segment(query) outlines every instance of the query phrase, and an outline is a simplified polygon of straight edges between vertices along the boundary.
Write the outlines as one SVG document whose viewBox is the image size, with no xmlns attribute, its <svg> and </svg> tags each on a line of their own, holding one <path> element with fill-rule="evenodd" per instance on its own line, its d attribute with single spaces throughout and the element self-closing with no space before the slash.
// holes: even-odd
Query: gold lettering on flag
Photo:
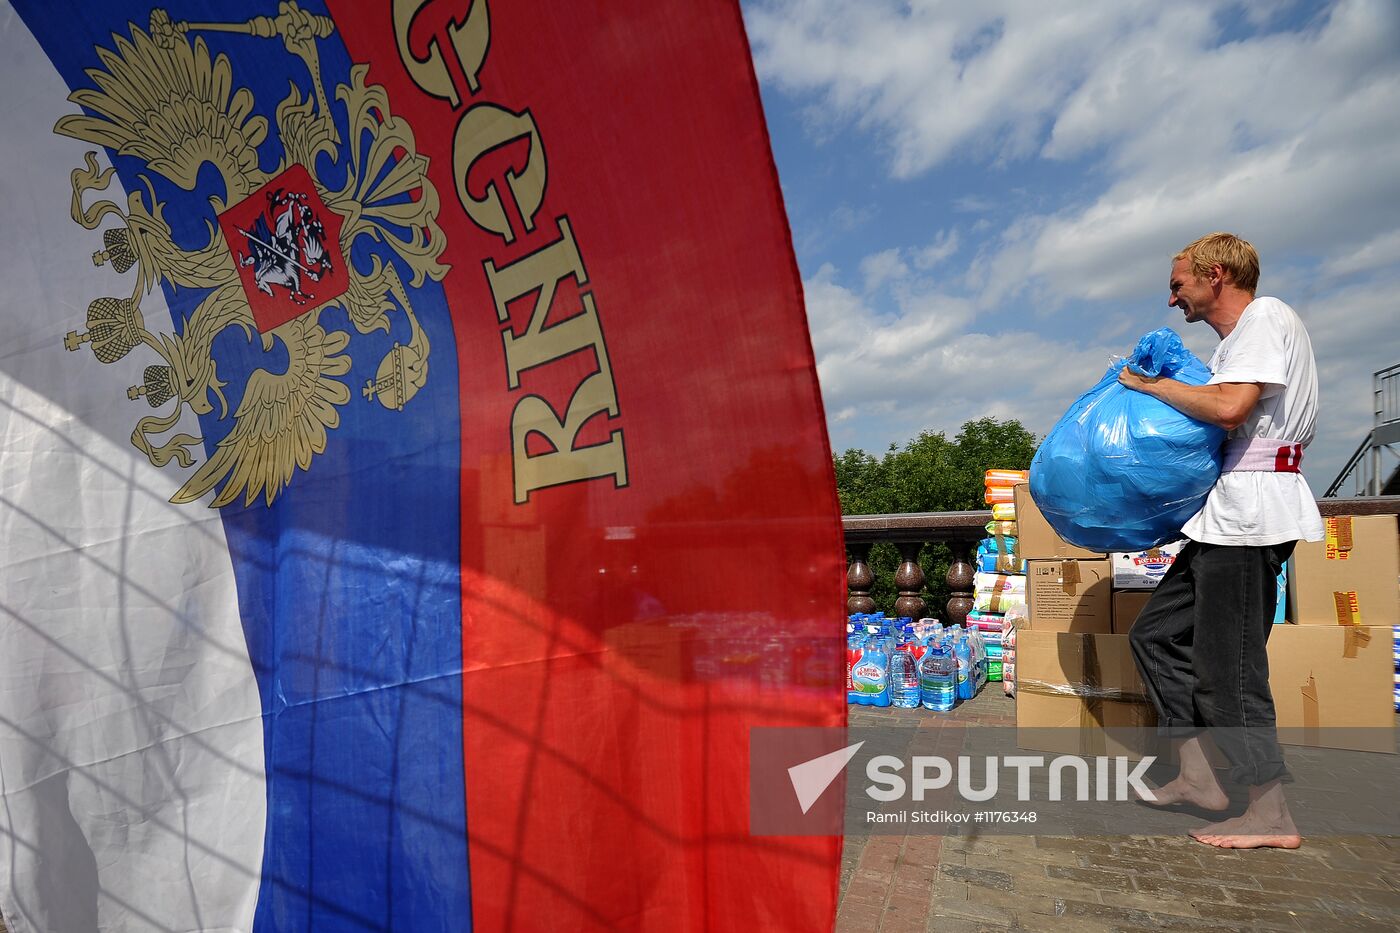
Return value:
<svg viewBox="0 0 1400 933">
<path fill-rule="evenodd" d="M 401 60 L 417 86 L 430 95 L 449 101 L 454 109 L 461 104 L 458 92 L 443 57 L 437 37 L 429 39 L 427 58 L 419 59 L 409 50 L 408 37 L 413 19 L 433 0 L 394 0 L 395 33 Z M 485 61 L 489 37 L 489 15 L 485 0 L 472 3 L 464 23 L 451 22 L 447 28 L 448 39 L 455 53 L 471 92 L 479 90 L 477 75 Z"/>
<path fill-rule="evenodd" d="M 501 237 L 508 243 L 515 240 L 497 185 L 493 182 L 486 184 L 486 196 L 481 199 L 473 198 L 467 189 L 467 177 L 476 161 L 499 146 L 523 137 L 529 137 L 529 154 L 525 168 L 519 175 L 507 170 L 505 179 L 526 231 L 531 232 L 544 195 L 546 176 L 546 164 L 536 124 L 528 112 L 517 114 L 491 104 L 479 104 L 466 110 L 457 126 L 454 138 L 454 168 L 459 202 L 476 225 Z"/>
<path fill-rule="evenodd" d="M 553 486 L 611 477 L 617 489 L 629 484 L 622 427 L 611 428 L 605 442 L 577 447 L 579 431 L 600 412 L 617 419 L 620 412 L 612 369 L 595 301 L 570 222 L 564 214 L 555 217 L 560 237 L 501 267 L 489 258 L 482 264 L 502 329 L 502 341 L 510 391 L 521 390 L 520 373 L 592 349 L 597 369 L 577 382 L 561 414 L 556 405 L 537 394 L 527 394 L 515 404 L 510 423 L 515 503 L 526 503 L 533 491 Z M 528 108 L 518 112 L 484 100 L 463 110 L 453 134 L 453 172 L 459 204 L 473 224 L 511 244 L 517 239 L 509 208 L 513 204 L 525 236 L 538 232 L 535 220 L 543 205 L 547 175 L 545 151 L 537 125 Z M 415 21 L 432 0 L 395 0 L 393 18 L 399 55 L 410 78 L 424 92 L 460 108 L 464 99 L 443 54 L 444 44 L 436 34 L 427 41 L 427 58 L 418 58 L 412 53 L 409 36 Z M 490 46 L 489 16 L 485 0 L 473 0 L 464 20 L 455 18 L 446 27 L 446 37 L 471 97 L 481 89 L 478 79 Z M 520 139 L 528 141 L 524 168 L 504 170 L 504 186 L 489 181 L 481 198 L 468 191 L 467 176 L 484 156 Z M 559 284 L 570 277 L 578 284 L 581 311 L 551 326 L 546 321 Z M 522 332 L 517 335 L 511 325 L 507 305 L 538 291 Z M 534 433 L 549 443 L 551 450 L 529 454 L 527 440 Z"/>
<path fill-rule="evenodd" d="M 561 419 L 544 399 L 530 394 L 518 403 L 512 415 L 513 456 L 515 464 L 515 501 L 526 502 L 530 490 L 604 476 L 616 476 L 619 486 L 626 484 L 626 469 L 621 430 L 613 430 L 607 443 L 575 449 L 574 442 L 584 423 L 603 410 L 614 418 L 618 413 L 615 388 L 593 297 L 590 293 L 580 293 L 582 312 L 550 327 L 544 322 L 559 282 L 571 276 L 582 286 L 589 281 L 566 217 L 558 220 L 562 238 L 499 270 L 489 259 L 484 265 L 500 322 L 509 321 L 508 303 L 538 291 L 525 333 L 518 337 L 508 328 L 502 333 L 510 388 L 519 388 L 521 372 L 591 347 L 595 353 L 600 370 L 582 380 Z M 527 456 L 525 439 L 532 430 L 541 433 L 554 448 L 550 453 Z"/>
</svg>

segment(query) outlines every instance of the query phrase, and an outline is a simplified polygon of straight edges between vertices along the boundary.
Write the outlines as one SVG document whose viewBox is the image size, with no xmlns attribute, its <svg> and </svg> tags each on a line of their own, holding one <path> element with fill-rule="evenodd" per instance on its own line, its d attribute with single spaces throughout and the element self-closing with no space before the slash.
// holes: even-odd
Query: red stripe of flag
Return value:
<svg viewBox="0 0 1400 933">
<path fill-rule="evenodd" d="M 833 921 L 841 845 L 837 837 L 752 837 L 748 829 L 748 741 L 752 726 L 845 724 L 839 675 L 844 571 L 839 511 L 799 282 L 738 6 L 647 0 L 593 4 L 533 2 L 485 3 L 423 2 L 405 36 L 409 60 L 402 57 L 390 6 L 331 1 L 353 61 L 374 61 L 367 80 L 385 85 L 394 116 L 405 120 L 431 164 L 450 272 L 443 284 L 457 332 L 431 335 L 434 353 L 456 346 L 461 376 L 464 753 L 474 921 L 480 929 L 824 929 Z M 558 449 L 560 437 L 570 449 L 625 450 L 625 474 L 606 456 L 593 457 L 570 482 L 544 486 L 529 471 Z M 775 668 L 758 649 L 775 637 L 792 664 Z M 564 430 L 546 417 L 599 406 L 595 413 Z M 517 431 L 522 411 L 533 414 L 553 437 Z"/>
</svg>

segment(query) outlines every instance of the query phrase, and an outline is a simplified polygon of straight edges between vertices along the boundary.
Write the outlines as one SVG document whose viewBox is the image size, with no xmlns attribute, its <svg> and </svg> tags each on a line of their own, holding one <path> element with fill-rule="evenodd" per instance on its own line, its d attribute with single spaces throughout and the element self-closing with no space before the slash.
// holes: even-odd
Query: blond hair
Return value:
<svg viewBox="0 0 1400 933">
<path fill-rule="evenodd" d="M 1208 276 L 1213 266 L 1219 264 L 1236 287 L 1252 295 L 1257 287 L 1260 271 L 1260 263 L 1257 251 L 1249 242 L 1229 233 L 1215 232 L 1202 237 L 1191 243 L 1174 256 L 1173 260 L 1185 260 L 1189 262 L 1193 273 L 1198 277 Z"/>
</svg>

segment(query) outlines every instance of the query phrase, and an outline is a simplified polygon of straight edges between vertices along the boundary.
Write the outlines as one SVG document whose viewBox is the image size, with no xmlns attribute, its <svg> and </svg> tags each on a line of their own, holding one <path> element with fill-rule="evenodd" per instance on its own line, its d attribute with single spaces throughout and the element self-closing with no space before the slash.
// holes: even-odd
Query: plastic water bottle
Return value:
<svg viewBox="0 0 1400 933">
<path fill-rule="evenodd" d="M 987 657 L 985 643 L 979 630 L 971 630 L 969 634 L 970 645 L 972 649 L 974 696 L 980 692 L 987 682 Z"/>
<path fill-rule="evenodd" d="M 892 705 L 898 708 L 907 709 L 919 708 L 921 701 L 921 688 L 919 675 L 911 645 L 906 642 L 898 646 L 890 660 L 890 685 Z"/>
<path fill-rule="evenodd" d="M 909 639 L 906 643 L 906 650 L 908 650 L 915 663 L 915 671 L 917 675 L 919 668 L 919 663 L 927 650 L 927 639 L 915 636 Z"/>
<path fill-rule="evenodd" d="M 855 688 L 852 677 L 854 668 L 859 665 L 863 652 L 864 635 L 855 625 L 848 624 L 846 663 L 846 680 L 848 704 L 861 702 L 860 697 Z"/>
<path fill-rule="evenodd" d="M 852 681 L 858 704 L 885 707 L 890 706 L 889 660 L 877 636 L 867 641 L 859 661 L 852 669 Z"/>
<path fill-rule="evenodd" d="M 956 663 L 947 645 L 940 642 L 934 642 L 929 647 L 920 663 L 920 681 L 922 704 L 925 709 L 937 711 L 949 711 L 954 708 L 956 701 L 955 683 L 956 677 Z"/>
<path fill-rule="evenodd" d="M 954 655 L 956 663 L 956 692 L 958 700 L 962 701 L 971 699 L 975 692 L 975 680 L 973 679 L 971 650 L 965 635 L 954 639 Z"/>
<path fill-rule="evenodd" d="M 988 640 L 985 634 L 979 632 L 979 647 L 981 652 L 982 682 L 983 688 L 990 680 L 990 667 L 989 646 Z"/>
</svg>

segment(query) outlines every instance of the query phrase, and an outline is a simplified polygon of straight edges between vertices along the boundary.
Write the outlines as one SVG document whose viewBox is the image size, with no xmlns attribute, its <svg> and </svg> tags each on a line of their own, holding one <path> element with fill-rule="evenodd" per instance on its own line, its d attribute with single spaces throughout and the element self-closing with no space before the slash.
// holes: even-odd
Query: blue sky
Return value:
<svg viewBox="0 0 1400 933">
<path fill-rule="evenodd" d="M 896 3 L 874 0 L 752 0 L 744 10 L 802 277 L 833 449 L 882 450 L 928 429 L 953 433 L 971 417 L 1016 417 L 1039 436 L 1144 333 L 1169 325 L 1205 360 L 1217 341 L 1206 324 L 1186 325 L 1166 303 L 1170 256 L 1197 236 L 1217 229 L 1239 233 L 1259 247 L 1263 268 L 1259 292 L 1290 302 L 1309 327 L 1319 367 L 1321 402 L 1318 436 L 1305 456 L 1304 471 L 1319 496 L 1371 426 L 1371 373 L 1400 361 L 1400 5 L 1391 0 L 1346 0 L 1338 3 L 1123 0 L 994 0 Z"/>
</svg>

